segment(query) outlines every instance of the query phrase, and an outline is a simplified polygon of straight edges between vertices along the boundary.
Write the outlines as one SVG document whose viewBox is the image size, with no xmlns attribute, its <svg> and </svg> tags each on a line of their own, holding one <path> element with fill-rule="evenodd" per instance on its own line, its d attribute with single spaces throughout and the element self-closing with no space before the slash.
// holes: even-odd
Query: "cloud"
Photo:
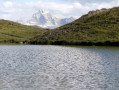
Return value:
<svg viewBox="0 0 119 90">
<path fill-rule="evenodd" d="M 10 7 L 14 6 L 12 5 L 14 4 L 10 1 L 7 1 L 3 3 L 4 6 L 9 8 Z"/>
<path fill-rule="evenodd" d="M 20 2 L 13 0 L 15 1 L 10 0 L 12 1 L 0 1 L 0 18 L 4 19 L 15 20 L 15 21 L 21 19 L 29 19 L 32 15 L 32 14 L 40 9 L 44 9 L 49 11 L 52 14 L 58 17 L 62 18 L 66 17 L 70 17 L 72 16 L 77 18 L 84 14 L 88 13 L 88 11 L 97 9 L 106 8 L 110 8 L 116 6 L 118 6 L 119 4 L 119 0 L 115 0 L 108 2 L 98 2 L 96 3 L 92 2 L 88 2 L 82 3 L 76 0 L 72 2 L 72 0 L 63 0 L 62 2 L 58 1 L 44 0 L 46 1 L 41 0 L 26 2 Z M 103 0 L 105 1 L 107 0 Z"/>
</svg>

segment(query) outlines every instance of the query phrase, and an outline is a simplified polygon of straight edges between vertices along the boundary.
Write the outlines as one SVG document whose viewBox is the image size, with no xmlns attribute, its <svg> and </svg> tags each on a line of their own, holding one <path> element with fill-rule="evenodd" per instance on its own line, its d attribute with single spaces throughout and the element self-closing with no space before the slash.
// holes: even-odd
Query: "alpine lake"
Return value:
<svg viewBox="0 0 119 90">
<path fill-rule="evenodd" d="M 86 47 L 66 46 L 45 45 L 0 45 L 0 90 L 119 90 L 119 47 Z"/>
</svg>

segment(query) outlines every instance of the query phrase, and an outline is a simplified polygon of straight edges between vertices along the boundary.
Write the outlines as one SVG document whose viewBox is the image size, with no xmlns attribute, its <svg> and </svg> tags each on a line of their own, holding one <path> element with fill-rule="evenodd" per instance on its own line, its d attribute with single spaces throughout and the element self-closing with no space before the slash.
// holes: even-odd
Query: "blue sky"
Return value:
<svg viewBox="0 0 119 90">
<path fill-rule="evenodd" d="M 73 17 L 78 18 L 83 15 L 87 13 L 91 10 L 94 10 L 104 8 L 111 8 L 117 6 L 119 6 L 119 0 L 0 0 L 0 19 L 4 19 L 17 21 L 18 20 L 26 20 L 31 18 L 33 14 L 34 13 L 38 11 L 39 9 L 43 9 L 48 11 L 55 16 L 59 18 Z"/>
</svg>

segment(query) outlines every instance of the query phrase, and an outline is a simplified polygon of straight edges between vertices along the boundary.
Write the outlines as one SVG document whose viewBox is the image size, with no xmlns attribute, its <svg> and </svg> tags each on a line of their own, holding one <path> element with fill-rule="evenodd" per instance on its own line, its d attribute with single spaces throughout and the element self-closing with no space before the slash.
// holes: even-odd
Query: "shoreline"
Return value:
<svg viewBox="0 0 119 90">
<path fill-rule="evenodd" d="M 104 44 L 105 45 L 99 44 L 98 45 L 92 44 L 93 45 L 85 44 L 41 44 L 35 43 L 37 44 L 25 43 L 26 44 L 22 43 L 23 44 L 19 43 L 0 43 L 0 45 L 54 45 L 58 46 L 56 45 L 61 46 L 74 46 L 78 47 L 79 46 L 84 47 L 82 46 L 87 47 L 119 47 L 119 45 L 114 45 L 114 42 L 113 45 L 109 44 L 108 45 Z"/>
</svg>

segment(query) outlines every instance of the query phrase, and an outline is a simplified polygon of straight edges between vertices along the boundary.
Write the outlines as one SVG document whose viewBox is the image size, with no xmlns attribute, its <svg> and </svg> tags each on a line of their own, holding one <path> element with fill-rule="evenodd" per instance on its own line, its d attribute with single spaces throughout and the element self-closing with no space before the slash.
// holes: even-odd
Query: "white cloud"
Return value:
<svg viewBox="0 0 119 90">
<path fill-rule="evenodd" d="M 13 6 L 13 2 L 9 1 L 7 1 L 3 3 L 4 6 L 9 8 L 10 6 L 11 8 Z"/>
<path fill-rule="evenodd" d="M 7 19 L 8 19 L 12 16 L 8 14 L 4 14 L 1 16 Z"/>
<path fill-rule="evenodd" d="M 84 14 L 86 14 L 88 11 L 97 9 L 106 8 L 110 8 L 116 6 L 118 6 L 119 4 L 119 0 L 113 0 L 112 2 L 92 3 L 88 3 L 82 4 L 78 2 L 65 2 L 67 1 L 63 2 L 48 1 L 44 1 L 38 0 L 40 1 L 24 2 L 20 2 L 14 1 L 16 2 L 10 1 L 0 1 L 0 18 L 13 20 L 26 19 L 30 18 L 34 12 L 38 11 L 40 9 L 44 9 L 49 11 L 54 15 L 58 17 L 71 17 L 69 16 L 77 17 L 77 18 Z"/>
</svg>

